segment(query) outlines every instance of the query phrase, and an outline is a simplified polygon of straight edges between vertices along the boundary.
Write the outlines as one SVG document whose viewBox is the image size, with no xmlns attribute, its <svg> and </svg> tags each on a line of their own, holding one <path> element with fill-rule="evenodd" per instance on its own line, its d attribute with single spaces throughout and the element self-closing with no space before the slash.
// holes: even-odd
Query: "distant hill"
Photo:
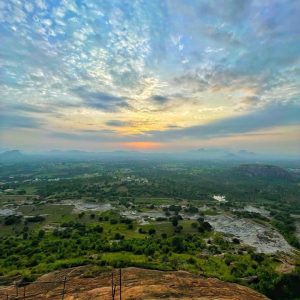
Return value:
<svg viewBox="0 0 300 300">
<path fill-rule="evenodd" d="M 9 150 L 11 151 L 6 151 L 2 153 L 0 153 L 0 162 L 2 163 L 14 161 L 21 161 L 24 157 L 24 155 L 18 150 Z"/>
<path fill-rule="evenodd" d="M 188 152 L 182 153 L 184 154 L 189 158 L 199 159 L 220 160 L 247 160 L 251 159 L 252 160 L 257 158 L 258 157 L 256 153 L 245 150 L 233 151 L 229 151 L 225 149 L 217 148 L 198 148 L 200 149 L 195 149 Z"/>
<path fill-rule="evenodd" d="M 51 161 L 55 162 L 62 161 L 80 161 L 103 160 L 149 160 L 153 159 L 160 160 L 175 160 L 214 161 L 223 161 L 256 163 L 269 162 L 277 160 L 275 156 L 251 152 L 247 150 L 229 151 L 225 149 L 217 148 L 200 148 L 187 151 L 169 152 L 157 152 L 127 151 L 121 150 L 102 152 L 95 152 L 76 150 L 58 150 L 22 152 L 15 150 L 5 151 L 0 154 L 0 163 L 5 164 L 23 163 L 43 161 Z M 279 159 L 284 160 L 297 159 L 296 157 L 279 157 Z"/>
<path fill-rule="evenodd" d="M 272 165 L 254 164 L 243 164 L 236 167 L 233 170 L 235 174 L 239 175 L 253 178 L 255 177 L 259 177 L 277 179 L 292 180 L 293 178 L 292 174 L 284 169 L 280 167 Z"/>
</svg>

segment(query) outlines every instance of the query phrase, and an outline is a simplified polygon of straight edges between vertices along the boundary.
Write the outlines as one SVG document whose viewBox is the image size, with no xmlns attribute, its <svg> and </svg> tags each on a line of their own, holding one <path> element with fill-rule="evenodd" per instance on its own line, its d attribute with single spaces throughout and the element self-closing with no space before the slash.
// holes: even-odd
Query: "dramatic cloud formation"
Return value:
<svg viewBox="0 0 300 300">
<path fill-rule="evenodd" d="M 184 128 L 158 132 L 150 132 L 156 140 L 158 138 L 165 140 L 172 139 L 176 139 L 180 137 L 208 138 L 228 136 L 239 134 L 243 134 L 263 129 L 267 129 L 281 125 L 294 125 L 299 123 L 300 110 L 300 106 L 293 104 L 289 105 L 283 104 L 285 105 L 272 105 L 261 110 L 255 111 L 242 115 L 229 118 L 225 118 L 201 125 Z"/>
<path fill-rule="evenodd" d="M 9 0 L 0 2 L 0 59 L 1 147 L 20 147 L 36 149 L 42 138 L 44 147 L 84 148 L 92 150 L 130 148 L 146 150 L 170 149 L 186 149 L 206 145 L 243 147 L 247 138 L 252 150 L 263 151 L 284 151 L 295 153 L 299 151 L 300 61 L 300 4 L 298 0 L 154 0 L 150 1 L 112 0 L 64 0 L 60 1 L 48 0 Z M 265 144 L 269 140 L 269 150 Z"/>
</svg>

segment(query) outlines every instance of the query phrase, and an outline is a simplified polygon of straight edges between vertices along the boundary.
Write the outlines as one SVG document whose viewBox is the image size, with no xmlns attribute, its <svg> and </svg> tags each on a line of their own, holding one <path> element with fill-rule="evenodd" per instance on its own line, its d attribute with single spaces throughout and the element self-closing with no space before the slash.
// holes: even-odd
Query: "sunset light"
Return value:
<svg viewBox="0 0 300 300">
<path fill-rule="evenodd" d="M 123 144 L 123 146 L 125 149 L 136 150 L 141 150 L 145 151 L 162 149 L 162 144 L 157 142 L 150 142 L 144 141 L 146 142 L 127 142 Z"/>
</svg>

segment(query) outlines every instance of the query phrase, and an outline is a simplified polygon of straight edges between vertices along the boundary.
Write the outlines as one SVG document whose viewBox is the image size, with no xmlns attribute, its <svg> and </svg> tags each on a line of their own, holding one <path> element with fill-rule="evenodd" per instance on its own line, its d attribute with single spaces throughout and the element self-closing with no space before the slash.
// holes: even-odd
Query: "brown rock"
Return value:
<svg viewBox="0 0 300 300">
<path fill-rule="evenodd" d="M 206 278 L 197 276 L 184 271 L 178 271 L 168 272 L 135 268 L 127 268 L 122 270 L 122 299 L 125 300 L 175 299 L 228 300 L 266 300 L 268 298 L 249 288 L 236 284 L 221 281 L 214 278 Z M 88 266 L 63 270 L 59 273 L 53 272 L 43 276 L 36 282 L 55 281 L 59 282 L 46 285 L 35 283 L 31 284 L 26 287 L 26 293 L 29 295 L 40 294 L 30 298 L 35 300 L 46 299 L 56 300 L 61 298 L 62 285 L 59 281 L 65 276 L 69 276 L 66 286 L 66 293 L 65 300 L 105 300 L 112 299 L 111 292 L 111 272 L 102 273 L 96 277 L 92 278 L 84 278 L 81 274 L 90 267 Z M 14 287 L 12 286 L 5 291 L 14 296 Z M 117 286 L 115 299 L 119 299 L 119 287 Z M 116 280 L 118 279 L 116 270 Z M 19 293 L 22 294 L 21 288 Z"/>
</svg>

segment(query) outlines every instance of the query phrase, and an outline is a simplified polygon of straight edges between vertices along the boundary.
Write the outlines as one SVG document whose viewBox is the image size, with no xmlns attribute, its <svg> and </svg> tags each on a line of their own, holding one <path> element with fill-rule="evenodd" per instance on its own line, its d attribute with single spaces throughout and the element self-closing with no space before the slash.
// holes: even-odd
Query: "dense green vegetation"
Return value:
<svg viewBox="0 0 300 300">
<path fill-rule="evenodd" d="M 285 280 L 279 274 L 275 275 L 275 262 L 274 257 L 255 253 L 252 249 L 231 242 L 223 238 L 222 235 L 204 231 L 200 233 L 193 229 L 190 233 L 175 233 L 172 229 L 173 224 L 168 228 L 158 231 L 158 226 L 153 225 L 142 233 L 136 233 L 137 226 L 135 223 L 133 229 L 128 229 L 131 222 L 127 220 L 117 220 L 117 224 L 111 224 L 110 220 L 116 219 L 107 219 L 107 221 L 97 221 L 88 225 L 80 221 L 64 223 L 57 229 L 52 232 L 41 230 L 28 232 L 28 228 L 24 227 L 18 236 L 7 236 L 0 241 L 0 248 L 1 276 L 10 276 L 21 274 L 28 279 L 34 279 L 35 275 L 41 274 L 59 268 L 63 268 L 86 264 L 92 264 L 104 266 L 111 265 L 116 267 L 125 266 L 135 266 L 155 268 L 163 270 L 183 269 L 209 276 L 214 276 L 224 280 L 243 283 L 248 277 L 256 276 L 251 285 L 268 294 L 272 292 L 272 283 L 269 278 L 274 277 L 275 281 Z M 192 224 L 183 224 L 183 226 L 193 228 Z"/>
<path fill-rule="evenodd" d="M 86 264 L 93 264 L 97 266 L 136 266 L 166 270 L 184 269 L 196 273 L 250 286 L 269 296 L 273 299 L 298 299 L 299 288 L 297 284 L 300 276 L 299 253 L 288 259 L 293 261 L 294 269 L 286 274 L 277 271 L 278 267 L 285 258 L 285 254 L 269 254 L 257 253 L 253 247 L 248 246 L 235 237 L 215 232 L 205 217 L 221 214 L 230 214 L 246 219 L 250 219 L 264 226 L 272 226 L 278 230 L 293 247 L 300 248 L 296 224 L 300 215 L 300 189 L 298 177 L 287 178 L 249 177 L 234 172 L 234 165 L 203 162 L 158 162 L 136 162 L 102 163 L 98 162 L 70 163 L 18 164 L 2 170 L 1 177 L 0 211 L 11 210 L 15 213 L 0 216 L 0 280 L 6 281 L 19 275 L 31 280 L 44 273 L 57 269 Z M 263 206 L 269 215 L 244 210 L 245 204 L 259 207 Z M 102 210 L 85 208 L 84 203 L 91 205 L 112 205 Z M 227 202 L 214 201 L 213 195 L 225 195 Z M 137 215 L 141 216 L 149 214 L 141 223 Z M 135 211 L 133 215 L 127 216 L 122 214 L 129 211 Z M 81 201 L 79 207 L 72 204 Z"/>
</svg>

